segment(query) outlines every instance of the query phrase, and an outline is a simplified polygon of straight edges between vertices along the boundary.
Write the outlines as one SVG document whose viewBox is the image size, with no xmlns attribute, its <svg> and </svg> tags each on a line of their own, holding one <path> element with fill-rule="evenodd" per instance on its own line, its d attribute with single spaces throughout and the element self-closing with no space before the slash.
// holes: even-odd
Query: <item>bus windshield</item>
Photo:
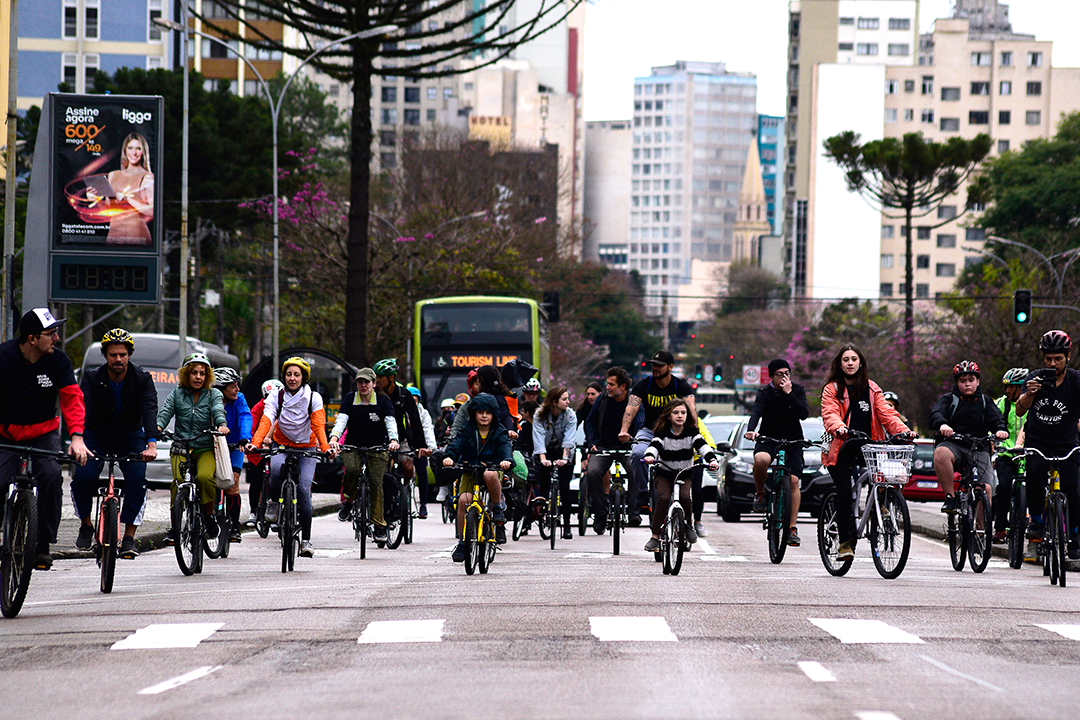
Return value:
<svg viewBox="0 0 1080 720">
<path fill-rule="evenodd" d="M 526 344 L 531 343 L 530 306 L 522 304 L 464 303 L 451 305 L 431 305 L 421 308 L 421 340 L 428 347 L 448 347 L 491 343 Z"/>
</svg>

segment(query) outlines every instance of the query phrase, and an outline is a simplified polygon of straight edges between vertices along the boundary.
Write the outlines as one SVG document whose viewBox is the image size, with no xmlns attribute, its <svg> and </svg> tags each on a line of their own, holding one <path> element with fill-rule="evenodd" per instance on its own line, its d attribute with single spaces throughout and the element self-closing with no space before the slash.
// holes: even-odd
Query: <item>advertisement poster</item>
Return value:
<svg viewBox="0 0 1080 720">
<path fill-rule="evenodd" d="M 125 254 L 140 253 L 157 254 L 160 241 L 162 192 L 161 155 L 163 100 L 159 97 L 56 94 L 52 108 L 51 129 L 54 141 L 53 176 L 53 250 L 118 250 Z"/>
</svg>

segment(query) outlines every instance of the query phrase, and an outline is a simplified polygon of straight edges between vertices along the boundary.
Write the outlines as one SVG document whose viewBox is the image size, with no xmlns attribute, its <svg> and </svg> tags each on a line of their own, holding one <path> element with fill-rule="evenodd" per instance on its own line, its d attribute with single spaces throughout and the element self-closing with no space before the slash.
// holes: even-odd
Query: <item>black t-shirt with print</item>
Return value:
<svg viewBox="0 0 1080 720">
<path fill-rule="evenodd" d="M 384 394 L 380 392 L 375 393 L 377 401 L 373 404 L 354 404 L 356 396 L 355 391 L 341 406 L 339 412 L 348 415 L 346 442 L 351 445 L 362 447 L 382 445 L 388 444 L 389 438 L 384 420 L 388 417 L 394 419 L 394 408 L 390 399 Z"/>
<path fill-rule="evenodd" d="M 1026 416 L 1025 433 L 1028 439 L 1051 445 L 1071 447 L 1077 445 L 1078 433 L 1077 423 L 1080 418 L 1080 373 L 1068 367 L 1063 383 L 1056 386 L 1052 383 L 1043 384 Z"/>
<path fill-rule="evenodd" d="M 850 405 L 850 413 L 847 425 L 850 429 L 868 434 L 870 435 L 872 420 L 870 394 L 869 387 L 865 387 L 857 397 L 853 396 Z"/>
<path fill-rule="evenodd" d="M 683 398 L 694 395 L 694 391 L 690 384 L 683 379 L 672 376 L 666 387 L 661 388 L 654 378 L 650 376 L 638 382 L 631 390 L 631 394 L 641 398 L 645 416 L 645 427 L 651 429 L 667 405 L 676 398 Z"/>
<path fill-rule="evenodd" d="M 56 417 L 59 389 L 76 384 L 72 365 L 69 358 L 59 349 L 55 349 L 50 353 L 43 355 L 34 363 L 29 363 L 21 353 L 17 338 L 0 344 L 0 383 L 4 387 L 5 399 L 0 405 L 0 424 L 32 425 L 48 421 Z"/>
</svg>

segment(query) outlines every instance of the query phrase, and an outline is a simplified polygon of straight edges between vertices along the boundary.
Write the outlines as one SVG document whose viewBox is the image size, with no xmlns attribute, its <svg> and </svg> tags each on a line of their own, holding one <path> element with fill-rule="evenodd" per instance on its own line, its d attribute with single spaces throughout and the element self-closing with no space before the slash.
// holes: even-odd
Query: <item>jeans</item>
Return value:
<svg viewBox="0 0 1080 720">
<path fill-rule="evenodd" d="M 651 530 L 652 534 L 659 536 L 661 528 L 666 519 L 673 493 L 674 482 L 670 476 L 659 471 L 655 475 L 655 483 L 657 494 L 656 506 L 651 516 Z M 685 521 L 691 524 L 693 523 L 691 512 L 691 484 L 684 482 L 679 488 L 679 502 L 682 507 Z"/>
<path fill-rule="evenodd" d="M 643 461 L 644 455 L 649 443 L 654 439 L 654 432 L 647 428 L 641 428 L 636 435 L 632 449 L 630 466 L 628 470 L 627 497 L 630 515 L 639 515 L 643 499 L 640 494 L 648 492 L 649 484 L 647 470 Z"/>
<path fill-rule="evenodd" d="M 315 458 L 305 457 L 297 458 L 299 465 L 299 477 L 297 491 L 297 497 L 302 540 L 310 540 L 311 534 L 312 508 L 311 493 L 314 473 L 318 462 Z M 279 501 L 282 484 L 281 469 L 287 457 L 283 454 L 271 455 L 270 500 Z"/>
<path fill-rule="evenodd" d="M 123 505 L 120 517 L 121 522 L 127 525 L 140 525 L 147 490 L 146 475 L 146 463 L 137 461 L 122 461 L 118 463 L 123 478 Z M 75 466 L 71 484 L 71 493 L 78 517 L 83 520 L 90 519 L 94 493 L 104 484 L 99 481 L 105 461 L 91 457 L 84 466 Z M 95 454 L 131 455 L 142 452 L 146 447 L 145 435 L 141 429 L 112 439 L 90 430 L 85 430 L 84 441 L 88 449 Z"/>
<path fill-rule="evenodd" d="M 45 545 L 56 542 L 62 507 L 62 480 L 60 464 L 55 460 L 44 458 L 33 458 L 32 463 L 32 479 L 38 491 L 38 545 Z M 0 486 L 6 490 L 9 481 L 18 471 L 19 456 L 16 452 L 0 451 Z M 32 440 L 16 442 L 8 441 L 12 444 L 29 446 L 54 452 L 61 451 L 59 431 L 53 431 Z"/>
</svg>

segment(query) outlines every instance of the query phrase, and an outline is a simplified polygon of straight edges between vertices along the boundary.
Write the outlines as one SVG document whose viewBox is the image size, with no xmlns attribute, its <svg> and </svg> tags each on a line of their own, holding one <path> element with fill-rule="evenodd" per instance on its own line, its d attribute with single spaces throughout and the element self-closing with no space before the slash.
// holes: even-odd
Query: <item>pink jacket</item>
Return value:
<svg viewBox="0 0 1080 720">
<path fill-rule="evenodd" d="M 822 452 L 822 462 L 826 467 L 835 465 L 839 451 L 846 438 L 835 437 L 836 430 L 847 425 L 844 420 L 849 406 L 849 393 L 845 392 L 841 401 L 837 397 L 836 383 L 830 383 L 822 389 L 821 414 L 825 430 L 834 436 L 827 452 Z M 885 399 L 882 391 L 876 383 L 869 381 L 871 404 L 871 437 L 877 441 L 884 441 L 886 429 L 891 435 L 910 431 L 902 421 L 899 415 Z"/>
</svg>

